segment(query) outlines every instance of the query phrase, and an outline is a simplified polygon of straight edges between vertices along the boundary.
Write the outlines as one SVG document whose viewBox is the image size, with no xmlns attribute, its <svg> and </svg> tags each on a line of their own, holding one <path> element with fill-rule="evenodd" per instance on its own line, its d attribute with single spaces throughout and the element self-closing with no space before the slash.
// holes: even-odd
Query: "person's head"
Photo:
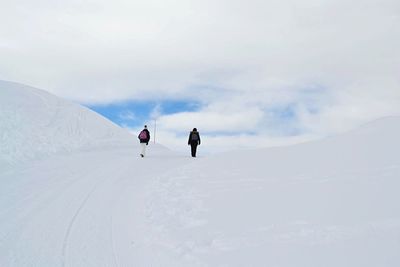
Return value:
<svg viewBox="0 0 400 267">
<path fill-rule="evenodd" d="M 147 129 L 147 125 L 144 125 L 144 128 Z"/>
<path fill-rule="evenodd" d="M 197 128 L 193 128 L 193 131 L 197 131 Z"/>
</svg>

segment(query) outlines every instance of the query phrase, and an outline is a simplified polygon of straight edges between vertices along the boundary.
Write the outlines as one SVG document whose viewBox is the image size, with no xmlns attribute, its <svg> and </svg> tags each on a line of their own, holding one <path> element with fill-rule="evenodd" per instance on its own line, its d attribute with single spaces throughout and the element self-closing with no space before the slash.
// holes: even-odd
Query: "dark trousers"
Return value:
<svg viewBox="0 0 400 267">
<path fill-rule="evenodd" d="M 191 153 L 192 157 L 196 157 L 196 154 L 198 142 L 196 141 L 193 142 L 192 140 L 191 145 Z"/>
</svg>

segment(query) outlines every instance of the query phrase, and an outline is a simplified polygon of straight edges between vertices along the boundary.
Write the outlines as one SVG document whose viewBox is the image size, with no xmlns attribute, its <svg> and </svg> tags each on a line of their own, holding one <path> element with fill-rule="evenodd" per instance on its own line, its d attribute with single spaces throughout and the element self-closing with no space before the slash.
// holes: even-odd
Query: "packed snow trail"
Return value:
<svg viewBox="0 0 400 267">
<path fill-rule="evenodd" d="M 145 218 L 144 191 L 147 184 L 170 169 L 179 167 L 182 163 L 192 161 L 172 154 L 164 158 L 137 158 L 138 151 L 121 149 L 115 150 L 86 152 L 57 157 L 33 164 L 27 168 L 1 175 L 4 185 L 0 189 L 0 219 L 2 227 L 0 234 L 0 266 L 100 266 L 125 266 L 125 262 L 140 263 L 139 257 L 144 257 L 146 264 L 158 253 L 153 254 L 150 258 L 138 252 L 149 240 L 149 235 L 138 236 L 146 226 Z"/>
<path fill-rule="evenodd" d="M 380 160 L 379 164 L 369 166 L 364 163 L 372 158 L 377 163 L 380 154 L 351 163 L 340 160 L 318 169 L 315 164 L 327 160 L 313 153 L 312 143 L 294 147 L 194 159 L 174 154 L 156 146 L 149 146 L 149 157 L 138 158 L 138 147 L 85 151 L 54 157 L 27 165 L 23 168 L 1 173 L 2 183 L 0 190 L 0 266 L 225 266 L 396 266 L 400 261 L 400 213 L 398 202 L 400 159 Z M 308 158 L 299 159 L 296 155 L 305 148 L 310 154 Z M 281 169 L 282 157 L 291 162 L 291 168 Z M 332 152 L 330 148 L 320 144 L 314 147 Z M 260 156 L 266 161 L 254 161 Z"/>
</svg>

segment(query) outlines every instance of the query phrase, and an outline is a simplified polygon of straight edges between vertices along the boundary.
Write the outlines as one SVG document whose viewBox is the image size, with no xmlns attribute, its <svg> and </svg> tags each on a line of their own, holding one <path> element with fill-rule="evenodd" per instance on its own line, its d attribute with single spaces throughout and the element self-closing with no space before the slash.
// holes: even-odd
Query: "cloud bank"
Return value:
<svg viewBox="0 0 400 267">
<path fill-rule="evenodd" d="M 64 2 L 54 1 L 7 1 L 2 3 L 0 31 L 0 79 L 17 81 L 48 90 L 57 95 L 90 105 L 107 104 L 130 100 L 157 101 L 172 100 L 202 103 L 197 111 L 184 111 L 166 115 L 156 111 L 160 129 L 171 140 L 178 140 L 185 130 L 195 127 L 203 130 L 218 144 L 222 135 L 226 143 L 241 143 L 240 135 L 251 136 L 269 142 L 267 138 L 296 138 L 308 136 L 322 136 L 349 129 L 354 126 L 379 117 L 400 114 L 400 52 L 400 2 L 393 0 L 360 0 L 350 1 L 338 0 L 274 1 L 245 0 L 195 1 L 190 0 L 108 1 L 73 1 Z"/>
</svg>

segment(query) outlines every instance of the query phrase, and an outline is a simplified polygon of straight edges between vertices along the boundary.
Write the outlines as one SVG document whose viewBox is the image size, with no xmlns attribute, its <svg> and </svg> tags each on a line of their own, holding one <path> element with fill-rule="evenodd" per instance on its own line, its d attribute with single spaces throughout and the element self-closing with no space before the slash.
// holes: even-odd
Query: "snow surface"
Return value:
<svg viewBox="0 0 400 267">
<path fill-rule="evenodd" d="M 286 147 L 232 152 L 213 156 L 201 157 L 201 145 L 196 159 L 174 153 L 158 145 L 149 145 L 147 158 L 138 158 L 139 148 L 135 137 L 88 110 L 32 88 L 10 83 L 0 82 L 0 251 L 0 266 L 302 266 L 306 267 L 315 266 L 400 266 L 400 159 L 399 155 L 400 118 L 395 117 L 378 120 L 351 132 L 323 140 Z"/>
<path fill-rule="evenodd" d="M 105 145 L 112 143 L 114 144 L 126 142 L 130 138 L 127 132 L 115 126 L 109 121 L 88 109 L 73 103 L 58 98 L 44 91 L 27 86 L 15 83 L 0 81 L 0 166 L 7 164 L 15 164 L 26 161 L 28 159 L 38 159 L 55 153 L 68 152 L 78 149 L 97 147 L 101 144 Z"/>
</svg>

